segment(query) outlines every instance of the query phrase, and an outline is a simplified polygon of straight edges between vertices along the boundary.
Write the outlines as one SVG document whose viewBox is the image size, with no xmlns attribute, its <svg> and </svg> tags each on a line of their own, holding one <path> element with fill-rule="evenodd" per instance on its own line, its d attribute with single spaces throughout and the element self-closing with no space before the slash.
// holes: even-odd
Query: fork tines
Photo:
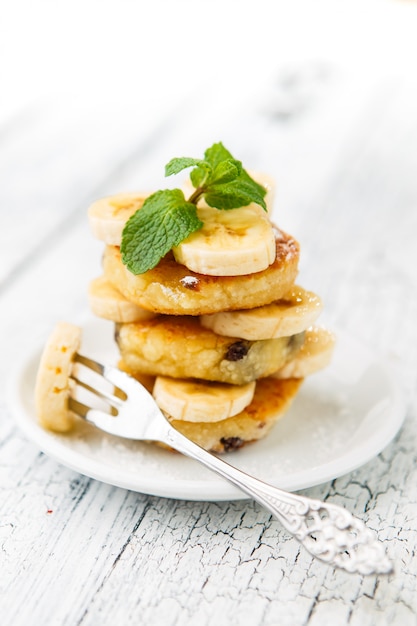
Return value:
<svg viewBox="0 0 417 626">
<path fill-rule="evenodd" d="M 127 396 L 121 389 L 116 386 L 105 377 L 105 366 L 89 358 L 77 353 L 74 358 L 74 362 L 70 378 L 70 393 L 69 408 L 75 413 L 84 418 L 85 418 L 90 410 L 98 410 L 110 415 L 117 416 L 120 408 Z"/>
</svg>

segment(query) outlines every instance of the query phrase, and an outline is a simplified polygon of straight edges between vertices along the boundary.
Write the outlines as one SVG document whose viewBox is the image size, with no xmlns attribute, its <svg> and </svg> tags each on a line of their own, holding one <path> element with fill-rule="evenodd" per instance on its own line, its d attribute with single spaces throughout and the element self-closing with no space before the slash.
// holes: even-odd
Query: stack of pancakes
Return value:
<svg viewBox="0 0 417 626">
<path fill-rule="evenodd" d="M 305 377 L 326 365 L 330 361 L 334 340 L 333 334 L 314 324 L 321 310 L 321 302 L 318 296 L 296 285 L 300 249 L 294 238 L 283 232 L 267 219 L 275 245 L 275 259 L 263 269 L 243 274 L 223 275 L 200 273 L 178 261 L 179 254 L 170 251 L 155 268 L 138 275 L 132 274 L 122 262 L 120 248 L 122 230 L 128 218 L 143 205 L 146 194 L 120 194 L 95 202 L 89 209 L 89 220 L 93 234 L 105 243 L 103 258 L 103 275 L 91 282 L 89 293 L 90 307 L 94 314 L 115 322 L 115 336 L 121 356 L 120 367 L 140 380 L 153 394 L 158 404 L 176 428 L 205 449 L 216 452 L 233 450 L 265 436 L 279 417 L 285 413 Z M 271 206 L 272 189 L 269 181 L 258 177 L 258 181 L 268 189 L 267 202 Z M 239 209 L 229 212 L 239 228 Z M 265 215 L 260 207 L 250 205 L 249 210 Z M 226 249 L 223 266 L 228 264 Z"/>
</svg>

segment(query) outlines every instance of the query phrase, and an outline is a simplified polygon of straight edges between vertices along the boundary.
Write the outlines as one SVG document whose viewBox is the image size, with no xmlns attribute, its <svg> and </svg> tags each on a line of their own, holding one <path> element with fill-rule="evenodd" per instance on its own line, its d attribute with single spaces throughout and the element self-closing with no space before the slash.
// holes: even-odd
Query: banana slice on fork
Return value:
<svg viewBox="0 0 417 626">
<path fill-rule="evenodd" d="M 67 432 L 73 428 L 75 418 L 69 410 L 68 405 L 70 390 L 70 377 L 74 358 L 80 346 L 82 332 L 80 328 L 67 322 L 61 322 L 56 325 L 44 348 L 38 369 L 35 387 L 35 406 L 40 424 L 45 428 L 58 432 Z"/>
</svg>

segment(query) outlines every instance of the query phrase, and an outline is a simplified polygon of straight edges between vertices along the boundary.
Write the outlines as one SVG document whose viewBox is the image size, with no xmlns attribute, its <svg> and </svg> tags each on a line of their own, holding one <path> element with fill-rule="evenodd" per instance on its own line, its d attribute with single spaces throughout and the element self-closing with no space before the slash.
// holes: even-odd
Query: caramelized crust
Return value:
<svg viewBox="0 0 417 626">
<path fill-rule="evenodd" d="M 171 421 L 172 425 L 186 436 L 207 450 L 218 453 L 228 452 L 265 437 L 280 418 L 285 414 L 296 395 L 302 383 L 302 379 L 292 379 L 278 380 L 266 378 L 257 381 L 255 395 L 251 404 L 236 416 L 218 422 L 208 423 L 194 423 L 177 420 Z"/>
<path fill-rule="evenodd" d="M 105 276 L 128 300 L 148 310 L 169 315 L 199 315 L 239 309 L 248 309 L 268 304 L 282 297 L 293 285 L 298 272 L 299 244 L 290 236 L 275 228 L 276 242 L 276 260 L 265 270 L 248 275 L 220 277 L 203 275 L 192 272 L 175 261 L 172 253 L 168 253 L 155 268 L 143 274 L 136 276 L 130 272 L 122 262 L 119 248 L 115 246 L 107 246 L 104 253 L 103 266 Z"/>
</svg>

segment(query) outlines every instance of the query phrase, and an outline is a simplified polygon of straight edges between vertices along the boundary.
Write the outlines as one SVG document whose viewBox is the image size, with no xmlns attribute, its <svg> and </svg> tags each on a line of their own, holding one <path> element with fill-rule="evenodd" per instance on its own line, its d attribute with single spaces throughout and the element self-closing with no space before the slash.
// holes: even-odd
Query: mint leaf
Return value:
<svg viewBox="0 0 417 626">
<path fill-rule="evenodd" d="M 241 174 L 242 170 L 242 166 L 241 162 L 234 159 L 227 159 L 227 160 L 220 162 L 215 168 L 207 184 L 208 186 L 212 186 L 214 184 L 222 184 L 230 182 L 235 179 Z"/>
<path fill-rule="evenodd" d="M 193 232 L 203 226 L 197 215 L 196 206 L 186 200 L 182 191 L 178 189 L 157 191 L 146 199 L 141 209 L 129 218 L 123 230 L 121 248 L 122 261 L 133 274 L 141 274 L 155 267 L 168 251 L 185 239 Z"/>
<path fill-rule="evenodd" d="M 172 158 L 165 167 L 165 176 L 168 176 L 177 174 L 184 169 L 189 167 L 201 165 L 201 166 L 206 168 L 210 166 L 200 159 L 195 159 L 186 157 Z"/>
<path fill-rule="evenodd" d="M 253 202 L 259 204 L 265 208 L 266 206 L 263 197 L 254 195 L 252 187 L 244 181 L 236 180 L 228 184 L 212 185 L 204 195 L 206 202 L 211 206 L 223 210 L 227 210 L 246 206 Z"/>
<path fill-rule="evenodd" d="M 233 159 L 231 153 L 225 148 L 221 142 L 219 142 L 214 144 L 204 152 L 206 153 L 204 155 L 206 161 L 210 164 L 213 169 L 221 162 L 228 159 Z"/>
<path fill-rule="evenodd" d="M 221 189 L 217 187 L 220 182 L 213 179 L 213 184 L 208 184 L 205 193 L 205 199 L 210 206 L 225 210 L 247 205 L 254 202 L 266 210 L 266 204 L 264 200 L 266 193 L 265 188 L 254 181 L 242 166 L 240 162 L 235 160 L 231 154 L 220 141 L 205 151 L 205 159 L 211 166 L 214 174 L 217 168 L 222 167 L 222 163 L 231 162 L 240 164 L 240 171 L 238 176 L 234 179 L 227 183 L 228 189 Z M 238 200 L 242 203 L 237 204 Z"/>
<path fill-rule="evenodd" d="M 193 185 L 196 189 L 202 187 L 206 184 L 207 180 L 211 178 L 212 169 L 210 165 L 206 161 L 202 161 L 199 165 L 192 170 L 190 174 L 190 178 Z"/>
</svg>

